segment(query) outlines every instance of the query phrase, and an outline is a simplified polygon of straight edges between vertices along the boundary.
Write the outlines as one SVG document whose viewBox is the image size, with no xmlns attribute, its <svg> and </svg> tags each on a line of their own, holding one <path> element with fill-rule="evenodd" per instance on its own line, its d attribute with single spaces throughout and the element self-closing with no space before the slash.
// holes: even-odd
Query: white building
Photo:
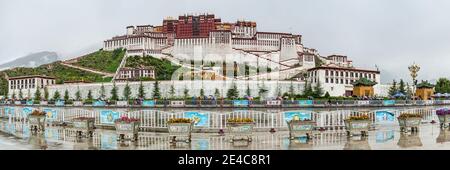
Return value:
<svg viewBox="0 0 450 170">
<path fill-rule="evenodd" d="M 323 88 L 325 92 L 327 92 L 332 96 L 353 96 L 353 87 L 352 83 L 361 78 L 366 78 L 377 83 L 377 86 L 380 84 L 380 71 L 376 70 L 372 70 L 362 69 L 350 67 L 341 67 L 331 64 L 333 65 L 329 65 L 308 69 L 307 73 L 308 81 L 313 86 L 320 82 L 320 84 Z M 377 92 L 377 87 L 373 87 L 375 88 L 375 95 L 385 95 L 379 91 Z"/>
<path fill-rule="evenodd" d="M 114 80 L 119 81 L 131 81 L 140 80 L 141 78 L 145 78 L 156 79 L 156 76 L 154 67 L 146 66 L 148 67 L 140 67 L 136 68 L 124 67 L 120 68 L 117 78 Z"/>
<path fill-rule="evenodd" d="M 255 22 L 247 21 L 238 21 L 234 23 L 226 23 L 216 22 L 216 27 L 205 30 L 207 33 L 200 36 L 177 35 L 176 29 L 186 29 L 186 27 L 181 26 L 178 20 L 171 20 L 174 24 L 171 29 L 165 28 L 169 25 L 164 25 L 165 21 L 163 22 L 163 26 L 156 26 L 147 25 L 134 27 L 129 25 L 125 35 L 114 37 L 104 41 L 104 50 L 111 51 L 118 48 L 127 48 L 127 56 L 139 55 L 137 56 L 150 55 L 157 57 L 173 57 L 179 60 L 192 60 L 188 57 L 195 57 L 195 50 L 201 48 L 201 59 L 195 58 L 193 60 L 211 60 L 227 58 L 241 63 L 245 62 L 252 66 L 268 66 L 274 69 L 286 69 L 303 66 L 307 69 L 314 67 L 314 58 L 308 57 L 302 57 L 303 53 L 303 46 L 301 42 L 301 35 L 297 35 L 289 33 L 273 32 L 265 32 L 257 31 L 257 26 Z M 156 29 L 162 27 L 165 29 Z M 212 55 L 216 57 L 207 57 Z"/>
<path fill-rule="evenodd" d="M 10 97 L 11 96 L 15 93 L 17 99 L 19 94 L 21 91 L 23 96 L 25 98 L 30 98 L 35 95 L 34 94 L 37 88 L 42 89 L 47 86 L 55 84 L 55 78 L 53 77 L 41 75 L 34 75 L 32 76 L 7 77 L 8 85 L 8 93 Z M 32 94 L 27 94 L 30 93 Z"/>
<path fill-rule="evenodd" d="M 347 56 L 339 55 L 331 55 L 326 57 L 327 61 L 326 64 L 334 64 L 340 67 L 353 67 L 352 62 L 352 61 L 347 59 Z"/>
</svg>

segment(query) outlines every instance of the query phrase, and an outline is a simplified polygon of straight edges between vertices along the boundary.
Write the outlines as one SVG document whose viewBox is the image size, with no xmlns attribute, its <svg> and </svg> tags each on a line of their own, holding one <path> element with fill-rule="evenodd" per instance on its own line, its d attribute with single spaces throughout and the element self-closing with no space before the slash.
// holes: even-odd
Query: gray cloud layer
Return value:
<svg viewBox="0 0 450 170">
<path fill-rule="evenodd" d="M 447 66 L 450 62 L 449 50 L 450 44 L 450 24 L 448 20 L 450 16 L 450 1 L 444 0 L 328 0 L 290 0 L 280 1 L 258 0 L 218 0 L 214 1 L 208 0 L 99 0 L 0 0 L 0 57 L 2 63 L 32 52 L 51 50 L 57 52 L 65 57 L 71 57 L 81 51 L 86 52 L 86 49 L 99 48 L 103 40 L 115 35 L 123 34 L 127 25 L 149 24 L 158 25 L 162 23 L 162 18 L 187 13 L 200 13 L 207 12 L 214 13 L 225 21 L 234 21 L 238 19 L 255 20 L 258 24 L 258 29 L 265 31 L 281 31 L 302 34 L 304 46 L 317 48 L 323 55 L 335 54 L 344 54 L 349 56 L 357 66 L 373 68 L 377 64 L 382 71 L 382 80 L 389 83 L 394 77 L 409 79 L 407 66 L 413 62 L 420 63 L 422 68 L 419 74 L 419 79 L 436 79 L 440 77 L 448 77 L 450 70 Z"/>
</svg>

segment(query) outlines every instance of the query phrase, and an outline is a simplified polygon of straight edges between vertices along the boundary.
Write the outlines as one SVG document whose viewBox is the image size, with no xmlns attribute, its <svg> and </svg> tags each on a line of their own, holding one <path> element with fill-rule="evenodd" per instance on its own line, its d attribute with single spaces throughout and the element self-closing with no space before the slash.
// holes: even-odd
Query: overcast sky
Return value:
<svg viewBox="0 0 450 170">
<path fill-rule="evenodd" d="M 169 16 L 175 17 L 185 13 L 200 13 L 209 12 L 215 14 L 227 22 L 233 22 L 239 19 L 253 20 L 257 22 L 259 31 L 270 31 L 289 32 L 303 35 L 303 43 L 306 47 L 317 48 L 322 55 L 339 54 L 348 55 L 356 66 L 374 69 L 377 64 L 382 72 L 382 82 L 390 82 L 394 78 L 403 78 L 409 80 L 407 66 L 415 62 L 420 64 L 422 68 L 419 74 L 419 79 L 427 79 L 432 80 L 450 75 L 450 1 L 445 0 L 304 0 L 163 0 L 6 0 L 0 0 L 0 64 L 34 52 L 45 51 L 54 51 L 66 58 L 92 51 L 102 47 L 102 41 L 115 35 L 124 34 L 126 26 L 143 24 L 160 25 L 164 17 Z"/>
</svg>

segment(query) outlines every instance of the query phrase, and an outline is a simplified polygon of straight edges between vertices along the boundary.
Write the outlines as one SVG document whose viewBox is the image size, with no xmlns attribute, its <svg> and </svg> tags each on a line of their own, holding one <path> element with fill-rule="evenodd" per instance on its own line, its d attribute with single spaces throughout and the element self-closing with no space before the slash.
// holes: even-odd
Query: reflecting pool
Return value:
<svg viewBox="0 0 450 170">
<path fill-rule="evenodd" d="M 39 149 L 54 150 L 352 150 L 407 149 L 450 149 L 450 131 L 446 129 L 440 129 L 438 121 L 434 111 L 439 107 L 395 108 L 363 108 L 356 110 L 334 109 L 311 109 L 303 110 L 281 109 L 263 109 L 247 110 L 219 109 L 185 110 L 181 109 L 163 110 L 153 110 L 98 108 L 43 108 L 52 111 L 53 120 L 63 119 L 67 121 L 78 116 L 91 115 L 97 118 L 101 116 L 102 111 L 107 110 L 108 113 L 128 114 L 132 113 L 148 126 L 141 129 L 139 133 L 138 141 L 117 141 L 116 131 L 105 128 L 96 128 L 92 138 L 77 138 L 75 129 L 69 126 L 47 125 L 44 133 L 32 133 L 29 128 L 29 124 L 19 116 L 30 110 L 19 107 L 13 108 L 1 108 L 2 117 L 0 121 L 0 149 L 5 150 Z M 192 133 L 192 143 L 179 142 L 175 144 L 170 143 L 169 134 L 162 129 L 167 129 L 164 121 L 169 117 L 173 117 L 177 115 L 186 116 L 197 116 L 200 120 L 195 128 L 208 132 Z M 226 116 L 249 116 L 255 118 L 256 126 L 251 142 L 241 141 L 230 142 L 230 136 L 227 132 L 219 133 L 218 129 L 223 128 Z M 309 140 L 303 136 L 290 140 L 285 121 L 292 112 L 312 113 L 318 127 L 322 127 Z M 350 115 L 358 112 L 360 110 L 366 110 L 372 113 L 371 119 L 374 125 L 367 137 L 355 136 L 347 137 L 341 121 Z M 420 112 L 424 115 L 419 132 L 415 133 L 401 133 L 396 117 L 401 112 L 406 110 Z M 102 121 L 96 119 L 96 126 L 112 120 L 106 119 Z M 269 128 L 276 128 L 275 132 L 269 132 Z"/>
</svg>

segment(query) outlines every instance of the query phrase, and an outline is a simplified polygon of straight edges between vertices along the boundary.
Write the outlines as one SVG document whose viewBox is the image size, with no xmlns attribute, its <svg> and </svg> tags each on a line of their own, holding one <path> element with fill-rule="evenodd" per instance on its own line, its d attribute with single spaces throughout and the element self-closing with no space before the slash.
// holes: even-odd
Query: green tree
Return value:
<svg viewBox="0 0 450 170">
<path fill-rule="evenodd" d="M 49 99 L 49 94 L 47 86 L 45 86 L 44 89 L 44 98 L 47 102 Z"/>
<path fill-rule="evenodd" d="M 19 99 L 23 99 L 23 96 L 22 89 L 19 89 L 19 96 L 18 94 Z"/>
<path fill-rule="evenodd" d="M 27 99 L 31 99 L 31 93 L 29 88 L 27 91 Z"/>
<path fill-rule="evenodd" d="M 289 95 L 288 93 L 289 97 L 290 99 L 291 97 L 291 99 L 295 97 L 295 92 L 294 87 L 292 81 L 291 82 L 289 89 Z"/>
<path fill-rule="evenodd" d="M 189 96 L 189 91 L 186 87 L 183 92 L 184 96 L 184 99 L 187 99 Z"/>
<path fill-rule="evenodd" d="M 126 101 L 128 101 L 130 98 L 131 94 L 131 90 L 129 86 L 128 82 L 127 82 L 124 88 L 123 92 L 123 96 Z"/>
<path fill-rule="evenodd" d="M 247 85 L 246 94 L 247 96 L 251 96 L 251 90 L 249 86 L 250 85 Z"/>
<path fill-rule="evenodd" d="M 231 99 L 236 98 L 240 97 L 239 96 L 239 92 L 235 83 L 233 83 L 231 88 L 229 90 L 228 88 L 227 94 L 227 98 Z"/>
<path fill-rule="evenodd" d="M 280 87 L 277 86 L 276 92 L 277 96 L 277 97 L 282 96 L 282 92 Z"/>
<path fill-rule="evenodd" d="M 16 95 L 14 90 L 11 97 L 12 99 L 16 99 Z"/>
<path fill-rule="evenodd" d="M 307 97 L 315 95 L 314 94 L 313 90 L 311 86 L 311 85 L 312 84 L 307 81 L 305 81 L 305 83 L 303 91 L 303 96 Z"/>
<path fill-rule="evenodd" d="M 69 97 L 70 98 L 68 90 L 66 89 L 64 93 L 64 99 L 66 102 L 69 101 Z"/>
<path fill-rule="evenodd" d="M 436 93 L 450 93 L 450 80 L 446 78 L 439 78 L 437 82 L 436 83 L 435 89 Z"/>
<path fill-rule="evenodd" d="M 109 98 L 113 101 L 117 101 L 118 99 L 117 88 L 115 82 L 113 82 L 113 88 L 111 90 L 111 98 Z"/>
<path fill-rule="evenodd" d="M 60 95 L 59 91 L 57 90 L 54 92 L 53 99 L 56 100 L 60 99 L 61 96 Z"/>
<path fill-rule="evenodd" d="M 154 84 L 153 95 L 154 100 L 155 99 L 159 99 L 161 97 L 160 94 L 159 82 L 157 81 L 156 80 Z"/>
<path fill-rule="evenodd" d="M 34 95 L 34 100 L 36 101 L 40 101 L 41 99 L 41 95 L 39 87 L 38 89 L 37 87 Z"/>
<path fill-rule="evenodd" d="M 81 93 L 79 87 L 77 87 L 77 92 L 75 94 L 76 101 L 81 101 Z"/>
<path fill-rule="evenodd" d="M 203 88 L 201 89 L 200 90 L 200 95 L 201 97 L 205 96 L 205 93 Z"/>
<path fill-rule="evenodd" d="M 106 97 L 106 93 L 105 88 L 103 82 L 100 88 L 100 96 L 99 97 L 103 99 L 107 98 Z"/>
<path fill-rule="evenodd" d="M 328 91 L 327 91 L 324 96 L 324 98 L 330 98 L 330 95 Z"/>
<path fill-rule="evenodd" d="M 403 80 L 401 78 L 400 80 L 398 89 L 398 93 L 399 92 L 403 94 L 406 94 L 405 84 Z"/>
<path fill-rule="evenodd" d="M 322 96 L 324 92 L 322 86 L 321 88 L 321 84 L 319 80 L 316 84 L 316 86 L 314 86 L 313 96 L 316 97 L 320 97 Z"/>
<path fill-rule="evenodd" d="M 216 88 L 214 94 L 214 95 L 216 98 L 220 98 L 221 96 L 220 92 L 218 88 Z"/>
<path fill-rule="evenodd" d="M 140 85 L 138 91 L 138 97 L 144 99 L 145 97 L 145 90 L 143 84 L 143 83 L 141 80 Z"/>
<path fill-rule="evenodd" d="M 262 86 L 260 86 L 258 91 L 258 95 L 260 98 L 261 101 L 265 96 L 268 91 L 266 88 L 265 84 L 263 82 Z"/>
<path fill-rule="evenodd" d="M 171 100 L 172 99 L 176 98 L 175 97 L 175 89 L 173 85 L 171 85 L 169 92 Z"/>
<path fill-rule="evenodd" d="M 88 90 L 87 99 L 90 103 L 91 102 L 93 101 L 92 91 L 90 90 Z"/>
<path fill-rule="evenodd" d="M 394 79 L 393 82 L 391 86 L 388 91 L 388 95 L 391 96 L 395 95 L 398 90 L 396 81 Z"/>
</svg>

